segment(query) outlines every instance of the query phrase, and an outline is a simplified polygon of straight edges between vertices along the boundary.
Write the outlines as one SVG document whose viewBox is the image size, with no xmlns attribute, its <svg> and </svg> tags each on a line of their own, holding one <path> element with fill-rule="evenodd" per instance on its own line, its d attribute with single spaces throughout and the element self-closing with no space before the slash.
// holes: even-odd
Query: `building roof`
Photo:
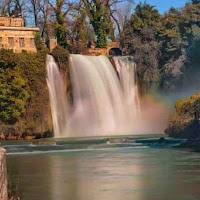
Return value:
<svg viewBox="0 0 200 200">
<path fill-rule="evenodd" d="M 35 32 L 39 31 L 39 28 L 37 27 L 12 27 L 0 26 L 0 30 L 6 30 L 21 31 L 37 31 Z"/>
</svg>

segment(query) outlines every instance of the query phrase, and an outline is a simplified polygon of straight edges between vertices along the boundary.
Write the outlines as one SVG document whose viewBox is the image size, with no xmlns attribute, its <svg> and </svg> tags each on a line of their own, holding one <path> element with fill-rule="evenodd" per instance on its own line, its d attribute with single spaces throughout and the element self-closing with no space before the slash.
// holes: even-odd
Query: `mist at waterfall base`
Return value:
<svg viewBox="0 0 200 200">
<path fill-rule="evenodd" d="M 149 95 L 140 95 L 136 78 L 136 65 L 131 57 L 113 57 L 114 66 L 107 56 L 92 56 L 76 55 L 70 55 L 70 75 L 73 92 L 73 103 L 68 103 L 66 89 L 62 75 L 53 57 L 49 55 L 47 57 L 47 82 L 49 90 L 52 114 L 54 134 L 55 138 L 70 137 L 76 137 L 116 135 L 125 135 L 163 133 L 163 132 L 167 125 L 169 112 L 166 105 Z"/>
</svg>

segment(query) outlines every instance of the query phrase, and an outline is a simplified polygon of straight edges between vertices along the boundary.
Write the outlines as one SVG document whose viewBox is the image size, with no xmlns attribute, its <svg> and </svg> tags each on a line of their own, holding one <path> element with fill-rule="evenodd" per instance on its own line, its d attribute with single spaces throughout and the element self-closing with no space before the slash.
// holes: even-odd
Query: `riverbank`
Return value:
<svg viewBox="0 0 200 200">
<path fill-rule="evenodd" d="M 0 200 L 8 200 L 7 187 L 7 175 L 6 160 L 6 153 L 5 149 L 4 149 L 0 147 Z"/>
<path fill-rule="evenodd" d="M 5 135 L 0 135 L 0 142 L 5 141 L 30 141 L 34 140 L 43 139 L 53 138 L 53 132 L 46 132 L 44 133 L 35 133 L 32 135 L 22 135 L 24 136 L 16 135 L 11 135 L 3 136 Z"/>
<path fill-rule="evenodd" d="M 181 99 L 175 103 L 175 112 L 171 115 L 168 128 L 167 128 L 165 132 L 171 137 L 180 138 L 192 139 L 196 139 L 200 138 L 200 92 L 194 94 L 190 97 L 185 99 Z"/>
</svg>

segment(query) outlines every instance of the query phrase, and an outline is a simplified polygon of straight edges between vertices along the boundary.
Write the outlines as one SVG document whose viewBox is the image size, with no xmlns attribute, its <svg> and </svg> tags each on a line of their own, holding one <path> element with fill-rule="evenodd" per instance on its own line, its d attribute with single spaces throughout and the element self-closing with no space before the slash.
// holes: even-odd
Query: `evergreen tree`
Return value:
<svg viewBox="0 0 200 200">
<path fill-rule="evenodd" d="M 161 17 L 158 11 L 152 6 L 148 4 L 144 3 L 144 4 L 140 3 L 136 8 L 134 13 L 131 18 L 126 24 L 124 28 L 124 37 L 121 38 L 121 45 L 123 46 L 123 50 L 126 54 L 133 55 L 136 63 L 137 63 L 138 69 L 139 78 L 145 82 L 149 85 L 154 85 L 158 83 L 160 77 L 158 69 L 160 53 L 160 45 L 158 40 L 161 29 Z"/>
<path fill-rule="evenodd" d="M 106 2 L 98 0 L 94 1 L 81 0 L 83 1 L 86 13 L 90 20 L 91 25 L 92 24 L 96 37 L 96 46 L 99 48 L 106 48 L 107 46 L 107 40 L 110 32 L 112 32 L 113 26 L 112 28 L 112 23 L 110 17 L 110 12 L 109 1 Z"/>
<path fill-rule="evenodd" d="M 176 59 L 182 54 L 183 39 L 182 41 L 180 30 L 179 28 L 179 24 L 181 19 L 181 13 L 180 11 L 173 8 L 171 8 L 168 13 L 166 13 L 162 19 L 162 28 L 163 26 L 162 33 L 162 39 L 161 37 L 162 43 L 162 52 L 163 56 L 162 65 L 163 65 L 171 59 L 173 58 Z"/>
</svg>

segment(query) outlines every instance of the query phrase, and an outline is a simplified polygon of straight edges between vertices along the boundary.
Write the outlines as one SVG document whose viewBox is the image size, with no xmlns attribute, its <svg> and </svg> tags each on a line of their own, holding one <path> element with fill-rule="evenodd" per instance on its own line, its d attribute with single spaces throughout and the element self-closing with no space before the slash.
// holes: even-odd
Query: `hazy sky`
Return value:
<svg viewBox="0 0 200 200">
<path fill-rule="evenodd" d="M 183 7 L 188 0 L 146 0 L 147 4 L 148 3 L 152 5 L 155 5 L 156 7 L 160 12 L 161 13 L 163 13 L 169 10 L 170 7 L 177 7 L 175 8 Z M 137 3 L 141 1 L 139 0 L 134 1 Z M 145 1 L 145 0 L 142 0 L 142 2 Z"/>
</svg>

